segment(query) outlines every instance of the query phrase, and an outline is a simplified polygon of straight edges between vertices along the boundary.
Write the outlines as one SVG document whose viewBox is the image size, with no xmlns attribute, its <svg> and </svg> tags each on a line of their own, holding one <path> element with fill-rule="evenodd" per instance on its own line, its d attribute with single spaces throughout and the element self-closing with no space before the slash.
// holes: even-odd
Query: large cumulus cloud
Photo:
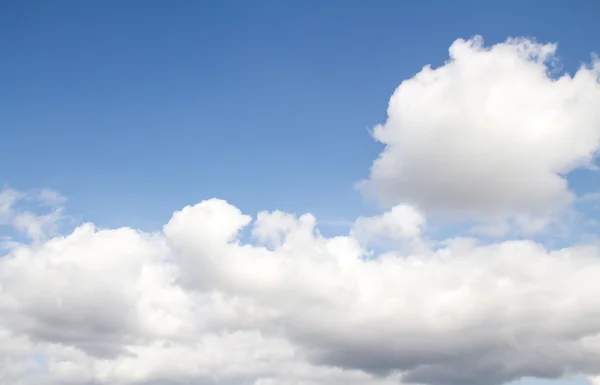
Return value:
<svg viewBox="0 0 600 385">
<path fill-rule="evenodd" d="M 543 215 L 566 206 L 574 199 L 564 175 L 577 168 L 592 166 L 600 145 L 600 83 L 600 62 L 596 58 L 589 66 L 583 66 L 572 76 L 566 74 L 558 76 L 560 65 L 556 56 L 556 44 L 540 44 L 527 39 L 510 39 L 506 42 L 489 47 L 484 47 L 482 38 L 478 37 L 471 40 L 456 40 L 449 49 L 450 59 L 438 68 L 425 67 L 413 77 L 402 82 L 389 101 L 387 122 L 374 128 L 374 137 L 386 147 L 372 166 L 370 179 L 362 184 L 363 189 L 389 204 L 410 202 L 428 211 L 456 212 L 478 216 L 493 216 L 513 214 Z"/>
<path fill-rule="evenodd" d="M 595 384 L 600 375 L 600 247 L 595 244 L 578 244 L 555 250 L 526 239 L 487 243 L 469 237 L 431 239 L 428 229 L 429 213 L 448 211 L 496 219 L 509 215 L 514 222 L 540 221 L 567 206 L 573 197 L 563 176 L 573 168 L 592 165 L 598 145 L 599 123 L 598 65 L 555 80 L 547 73 L 556 47 L 517 39 L 487 49 L 476 39 L 453 43 L 450 61 L 436 70 L 426 69 L 400 86 L 390 101 L 388 122 L 374 130 L 376 138 L 387 144 L 365 186 L 392 206 L 378 215 L 357 218 L 346 235 L 327 237 L 320 234 L 316 216 L 275 211 L 250 215 L 225 201 L 213 198 L 178 210 L 160 230 L 145 232 L 130 228 L 104 229 L 86 222 L 65 235 L 57 235 L 64 213 L 65 198 L 49 189 L 36 192 L 0 191 L 0 227 L 14 229 L 2 238 L 0 262 L 0 384 L 99 384 L 138 385 L 173 384 L 324 385 L 458 384 L 499 385 L 525 376 L 552 378 L 585 375 Z"/>
</svg>

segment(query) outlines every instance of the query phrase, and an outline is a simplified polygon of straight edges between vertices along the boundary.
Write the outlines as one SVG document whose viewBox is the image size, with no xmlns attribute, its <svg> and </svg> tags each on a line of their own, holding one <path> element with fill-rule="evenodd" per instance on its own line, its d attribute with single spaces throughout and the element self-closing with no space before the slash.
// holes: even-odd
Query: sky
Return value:
<svg viewBox="0 0 600 385">
<path fill-rule="evenodd" d="M 534 2 L 512 1 L 185 1 L 9 1 L 0 3 L 0 349 L 0 384 L 184 384 L 315 385 L 319 384 L 528 385 L 583 385 L 600 383 L 600 307 L 593 293 L 600 292 L 600 189 L 596 160 L 600 145 L 600 2 L 592 0 Z"/>
</svg>

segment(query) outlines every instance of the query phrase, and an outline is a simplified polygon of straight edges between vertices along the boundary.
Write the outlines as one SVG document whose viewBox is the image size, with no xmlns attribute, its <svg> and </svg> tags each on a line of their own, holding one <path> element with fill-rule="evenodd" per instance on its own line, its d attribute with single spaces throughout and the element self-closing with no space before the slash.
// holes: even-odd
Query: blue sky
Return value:
<svg viewBox="0 0 600 385">
<path fill-rule="evenodd" d="M 381 210 L 354 187 L 357 182 L 368 177 L 371 164 L 384 147 L 369 136 L 373 126 L 386 120 L 386 108 L 391 95 L 403 80 L 413 77 L 425 64 L 440 66 L 448 59 L 448 48 L 456 39 L 482 35 L 489 46 L 513 36 L 533 37 L 541 42 L 558 42 L 558 55 L 566 72 L 572 73 L 595 52 L 600 52 L 600 4 L 597 0 L 549 1 L 344 1 L 153 1 L 57 1 L 4 1 L 0 6 L 0 177 L 0 186 L 26 191 L 46 186 L 68 197 L 67 211 L 77 221 L 91 221 L 102 227 L 128 226 L 157 231 L 177 209 L 213 197 L 225 199 L 247 213 L 277 209 L 289 212 L 314 214 L 323 224 L 324 232 L 361 215 L 373 215 Z M 600 191 L 597 172 L 577 171 L 569 176 L 570 186 L 580 195 Z M 585 384 L 584 379 L 563 382 L 535 380 L 521 380 L 522 385 Z M 598 214 L 583 204 L 593 218 Z"/>
<path fill-rule="evenodd" d="M 368 128 L 385 120 L 385 109 L 393 89 L 427 64 L 440 65 L 447 59 L 448 46 L 456 39 L 481 34 L 489 45 L 513 36 L 532 36 L 541 41 L 559 42 L 559 55 L 570 72 L 600 49 L 597 0 L 569 2 L 471 1 L 375 2 L 291 1 L 182 1 L 172 7 L 160 1 L 136 2 L 105 1 L 101 2 L 5 2 L 0 13 L 1 86 L 0 138 L 5 147 L 0 154 L 1 182 L 22 190 L 47 185 L 69 196 L 69 212 L 105 226 L 132 225 L 147 228 L 159 227 L 175 208 L 215 195 L 227 199 L 248 212 L 278 208 L 286 211 L 315 213 L 321 220 L 343 220 L 376 210 L 353 189 L 354 183 L 367 176 L 370 164 L 382 148 L 369 137 Z M 579 184 L 587 189 L 592 182 L 580 177 Z"/>
</svg>

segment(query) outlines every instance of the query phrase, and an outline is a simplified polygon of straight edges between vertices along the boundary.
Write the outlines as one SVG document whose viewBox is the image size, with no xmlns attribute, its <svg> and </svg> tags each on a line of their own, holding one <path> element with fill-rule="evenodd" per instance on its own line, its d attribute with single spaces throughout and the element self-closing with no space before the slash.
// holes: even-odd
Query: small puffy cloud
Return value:
<svg viewBox="0 0 600 385">
<path fill-rule="evenodd" d="M 67 199 L 54 190 L 44 189 L 35 194 L 22 192 L 9 188 L 0 191 L 0 225 L 10 226 L 18 232 L 24 233 L 28 238 L 34 241 L 38 241 L 44 239 L 48 236 L 56 234 L 61 223 L 65 218 L 63 211 L 63 205 Z M 35 209 L 39 209 L 39 207 L 51 206 L 51 211 L 43 214 L 37 213 L 30 209 L 25 209 L 16 205 L 21 202 L 34 202 Z"/>
<path fill-rule="evenodd" d="M 213 244 L 218 245 L 229 242 L 235 238 L 239 230 L 251 221 L 250 217 L 242 214 L 240 210 L 219 199 L 210 199 L 193 206 L 188 206 L 180 211 L 175 212 L 172 218 L 164 228 L 164 232 L 174 244 L 184 248 L 188 246 Z"/>
<path fill-rule="evenodd" d="M 416 239 L 420 237 L 422 228 L 425 224 L 426 220 L 423 214 L 413 207 L 409 205 L 397 205 L 390 210 L 380 215 L 369 217 L 359 217 L 352 226 L 351 234 L 360 240 L 367 243 L 373 240 L 379 239 L 398 240 Z"/>
<path fill-rule="evenodd" d="M 387 122 L 374 128 L 374 137 L 386 147 L 372 166 L 369 180 L 362 183 L 362 188 L 388 204 L 411 203 L 428 212 L 450 212 L 482 217 L 524 214 L 543 216 L 565 207 L 574 199 L 564 175 L 577 168 L 592 166 L 600 145 L 600 61 L 595 58 L 590 66 L 583 66 L 572 76 L 552 77 L 557 63 L 555 44 L 543 44 L 527 39 L 512 39 L 486 48 L 480 36 L 469 40 L 458 39 L 451 45 L 449 61 L 437 68 L 425 67 L 412 78 L 402 82 L 390 99 Z"/>
</svg>

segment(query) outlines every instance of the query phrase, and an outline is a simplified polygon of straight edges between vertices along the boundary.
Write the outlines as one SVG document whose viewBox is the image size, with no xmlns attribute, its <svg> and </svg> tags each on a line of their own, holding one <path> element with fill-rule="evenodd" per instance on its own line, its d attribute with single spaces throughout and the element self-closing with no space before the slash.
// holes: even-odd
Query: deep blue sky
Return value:
<svg viewBox="0 0 600 385">
<path fill-rule="evenodd" d="M 321 221 L 347 219 L 373 210 L 353 188 L 355 182 L 367 176 L 370 164 L 381 148 L 369 138 L 368 128 L 384 120 L 387 103 L 396 86 L 428 64 L 439 65 L 447 58 L 449 45 L 457 38 L 482 34 L 487 44 L 503 41 L 509 36 L 532 36 L 541 41 L 559 42 L 559 54 L 571 72 L 594 51 L 600 52 L 600 0 L 557 1 L 218 1 L 7 1 L 0 4 L 0 183 L 19 189 L 51 187 L 69 196 L 68 212 L 104 226 L 131 225 L 154 229 L 167 220 L 173 210 L 212 196 L 225 198 L 248 213 L 275 208 L 295 212 L 313 212 Z"/>
</svg>

